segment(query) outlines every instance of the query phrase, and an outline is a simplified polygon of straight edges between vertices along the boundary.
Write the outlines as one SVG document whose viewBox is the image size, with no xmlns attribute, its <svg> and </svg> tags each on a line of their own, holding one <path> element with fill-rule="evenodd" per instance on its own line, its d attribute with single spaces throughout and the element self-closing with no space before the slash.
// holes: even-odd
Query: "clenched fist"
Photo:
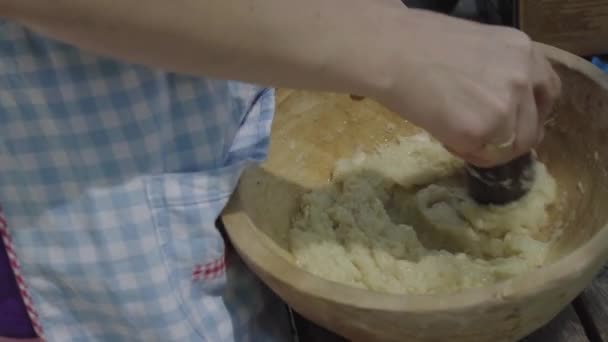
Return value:
<svg viewBox="0 0 608 342">
<path fill-rule="evenodd" d="M 509 161 L 535 147 L 543 136 L 543 125 L 560 91 L 561 85 L 559 78 L 544 55 L 525 34 L 515 29 L 484 25 L 420 11 L 400 31 L 417 43 L 393 50 L 387 66 L 392 70 L 389 86 L 377 95 L 380 100 L 412 122 L 425 129 L 439 140 L 453 153 L 478 166 L 491 166 Z M 418 25 L 412 27 L 412 21 L 416 21 Z"/>
</svg>

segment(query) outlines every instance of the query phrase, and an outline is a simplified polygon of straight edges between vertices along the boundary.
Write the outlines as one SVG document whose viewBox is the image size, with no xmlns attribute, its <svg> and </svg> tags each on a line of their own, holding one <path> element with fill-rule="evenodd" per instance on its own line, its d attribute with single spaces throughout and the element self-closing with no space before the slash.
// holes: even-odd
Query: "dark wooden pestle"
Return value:
<svg viewBox="0 0 608 342">
<path fill-rule="evenodd" d="M 534 181 L 535 174 L 533 168 L 533 159 L 531 153 L 527 153 L 505 164 L 489 168 L 482 168 L 467 164 L 466 168 L 468 189 L 471 196 L 477 203 L 485 205 L 504 205 L 517 200 L 524 196 L 530 189 Z"/>
</svg>

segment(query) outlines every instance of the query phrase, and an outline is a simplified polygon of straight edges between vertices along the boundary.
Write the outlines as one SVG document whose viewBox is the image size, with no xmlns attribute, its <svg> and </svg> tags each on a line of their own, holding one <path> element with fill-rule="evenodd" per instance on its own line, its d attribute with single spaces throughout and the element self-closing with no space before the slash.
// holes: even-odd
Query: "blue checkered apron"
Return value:
<svg viewBox="0 0 608 342">
<path fill-rule="evenodd" d="M 236 256 L 228 254 L 215 222 L 233 190 L 244 167 L 265 158 L 274 106 L 273 90 L 242 83 L 194 78 L 128 64 L 84 52 L 65 44 L 46 39 L 9 22 L 0 21 L 0 198 L 16 255 L 45 339 L 51 341 L 289 341 L 287 314 L 281 302 L 250 273 Z"/>
</svg>

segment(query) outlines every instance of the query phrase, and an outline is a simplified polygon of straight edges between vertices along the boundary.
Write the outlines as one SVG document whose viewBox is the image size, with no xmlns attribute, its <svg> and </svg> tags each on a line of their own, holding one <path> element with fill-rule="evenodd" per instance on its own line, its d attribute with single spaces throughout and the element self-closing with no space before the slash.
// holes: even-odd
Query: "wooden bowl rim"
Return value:
<svg viewBox="0 0 608 342">
<path fill-rule="evenodd" d="M 596 274 L 608 258 L 608 250 L 605 246 L 608 241 L 608 223 L 603 226 L 592 238 L 569 254 L 552 263 L 535 270 L 483 288 L 470 289 L 454 294 L 421 295 L 405 294 L 399 295 L 376 292 L 360 289 L 323 279 L 293 265 L 279 254 L 277 245 L 256 227 L 244 210 L 239 193 L 239 187 L 222 215 L 228 235 L 237 251 L 249 265 L 253 267 L 263 280 L 288 286 L 293 290 L 325 301 L 359 309 L 389 312 L 435 313 L 453 311 L 464 311 L 480 309 L 514 300 L 525 300 L 549 289 L 558 289 L 564 284 L 583 275 L 592 266 Z M 545 44 L 536 43 L 545 53 L 549 59 L 584 75 L 608 92 L 608 78 L 602 71 L 584 59 L 565 51 Z M 573 290 L 565 288 L 564 291 Z"/>
</svg>

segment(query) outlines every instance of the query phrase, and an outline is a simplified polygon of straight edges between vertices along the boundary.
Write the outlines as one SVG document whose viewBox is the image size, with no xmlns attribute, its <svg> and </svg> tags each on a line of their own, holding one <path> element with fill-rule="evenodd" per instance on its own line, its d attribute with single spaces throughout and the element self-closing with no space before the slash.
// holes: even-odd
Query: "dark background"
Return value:
<svg viewBox="0 0 608 342">
<path fill-rule="evenodd" d="M 515 12 L 516 0 L 403 0 L 401 1 L 409 7 L 426 9 L 486 23 L 498 25 L 516 26 L 517 24 Z"/>
</svg>

